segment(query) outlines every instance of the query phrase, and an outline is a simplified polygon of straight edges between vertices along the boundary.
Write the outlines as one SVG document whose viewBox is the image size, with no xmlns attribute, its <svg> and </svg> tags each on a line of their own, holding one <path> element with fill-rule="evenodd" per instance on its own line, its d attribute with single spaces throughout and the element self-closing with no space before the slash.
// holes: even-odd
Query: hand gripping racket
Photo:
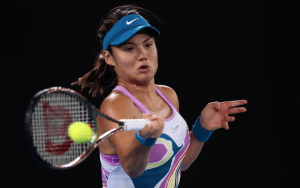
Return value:
<svg viewBox="0 0 300 188">
<path fill-rule="evenodd" d="M 30 150 L 30 152 L 38 163 L 44 166 L 55 169 L 64 169 L 73 167 L 80 163 L 89 156 L 98 145 L 106 138 L 120 131 L 135 131 L 143 129 L 146 124 L 151 124 L 151 121 L 147 119 L 126 119 L 116 120 L 102 113 L 88 102 L 82 95 L 77 92 L 67 88 L 57 87 L 52 87 L 36 93 L 30 102 L 25 115 L 25 128 L 27 144 Z M 68 127 L 71 123 L 80 121 L 86 123 L 91 127 L 95 134 L 91 141 L 86 143 L 81 144 L 73 142 L 68 135 Z M 97 115 L 108 120 L 118 124 L 118 128 L 111 129 L 97 138 L 97 123 L 96 119 Z"/>
</svg>

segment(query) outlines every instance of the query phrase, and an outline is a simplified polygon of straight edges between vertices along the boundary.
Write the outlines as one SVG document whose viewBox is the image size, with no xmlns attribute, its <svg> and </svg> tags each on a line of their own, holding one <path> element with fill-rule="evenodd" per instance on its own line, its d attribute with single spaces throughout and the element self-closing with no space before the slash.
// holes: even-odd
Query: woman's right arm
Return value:
<svg viewBox="0 0 300 188">
<path fill-rule="evenodd" d="M 120 132 L 113 135 L 108 138 L 111 142 L 115 148 L 116 152 L 118 156 L 123 169 L 131 178 L 137 177 L 143 173 L 147 166 L 150 156 L 152 146 L 145 146 L 138 141 L 135 137 L 135 132 L 131 131 L 129 132 Z M 150 114 L 142 114 L 129 98 L 127 96 L 120 94 L 113 93 L 103 101 L 100 108 L 100 111 L 116 119 L 133 119 L 142 118 L 151 120 L 151 125 L 146 125 L 144 129 L 139 132 L 140 135 L 145 138 L 158 138 L 162 133 L 164 126 L 164 122 L 161 118 L 155 117 Z M 98 128 L 105 132 L 118 127 L 115 123 L 104 119 L 98 116 Z"/>
</svg>

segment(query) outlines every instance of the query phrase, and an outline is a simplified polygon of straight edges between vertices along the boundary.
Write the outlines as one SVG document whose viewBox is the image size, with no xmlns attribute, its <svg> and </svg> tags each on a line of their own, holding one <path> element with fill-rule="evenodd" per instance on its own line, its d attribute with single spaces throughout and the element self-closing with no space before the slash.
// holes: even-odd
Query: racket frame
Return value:
<svg viewBox="0 0 300 188">
<path fill-rule="evenodd" d="M 55 169 L 66 169 L 74 167 L 86 159 L 98 146 L 103 140 L 114 134 L 118 132 L 124 131 L 124 122 L 112 118 L 102 113 L 83 96 L 79 93 L 71 89 L 62 87 L 52 87 L 40 91 L 34 95 L 30 101 L 25 114 L 25 130 L 26 144 L 30 149 L 31 153 L 33 157 L 39 164 L 48 168 Z M 31 117 L 35 106 L 43 95 L 52 93 L 55 92 L 65 92 L 69 94 L 73 95 L 82 102 L 93 112 L 95 123 L 95 129 L 97 129 L 96 115 L 118 124 L 118 128 L 111 129 L 111 130 L 98 137 L 94 144 L 84 151 L 81 155 L 71 162 L 67 164 L 63 165 L 58 165 L 50 164 L 44 161 L 36 151 L 32 138 L 32 134 L 31 125 L 32 121 Z"/>
</svg>

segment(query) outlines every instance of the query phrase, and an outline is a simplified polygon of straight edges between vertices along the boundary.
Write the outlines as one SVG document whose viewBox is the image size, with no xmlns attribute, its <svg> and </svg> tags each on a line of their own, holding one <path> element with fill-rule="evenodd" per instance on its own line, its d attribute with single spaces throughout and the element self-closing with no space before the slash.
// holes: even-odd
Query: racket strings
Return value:
<svg viewBox="0 0 300 188">
<path fill-rule="evenodd" d="M 75 97 L 62 92 L 55 92 L 53 93 L 47 94 L 41 97 L 35 107 L 34 112 L 32 115 L 32 130 L 33 144 L 41 158 L 51 164 L 56 165 L 62 165 L 67 164 L 71 162 L 77 158 L 81 153 L 93 145 L 91 142 L 83 144 L 74 143 L 69 137 L 68 134 L 68 126 L 73 122 L 79 121 L 84 122 L 90 125 L 93 130 L 96 130 L 96 127 L 93 115 L 89 111 L 89 109 L 85 106 L 83 102 L 79 100 Z"/>
</svg>

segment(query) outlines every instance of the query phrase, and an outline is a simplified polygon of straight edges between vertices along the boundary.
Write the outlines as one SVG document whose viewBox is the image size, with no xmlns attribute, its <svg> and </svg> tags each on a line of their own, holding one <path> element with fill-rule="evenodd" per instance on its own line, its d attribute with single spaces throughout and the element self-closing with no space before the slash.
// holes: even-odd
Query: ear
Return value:
<svg viewBox="0 0 300 188">
<path fill-rule="evenodd" d="M 116 64 L 113 57 L 108 51 L 105 50 L 104 49 L 102 54 L 104 58 L 106 63 L 110 65 L 115 66 Z"/>
</svg>

